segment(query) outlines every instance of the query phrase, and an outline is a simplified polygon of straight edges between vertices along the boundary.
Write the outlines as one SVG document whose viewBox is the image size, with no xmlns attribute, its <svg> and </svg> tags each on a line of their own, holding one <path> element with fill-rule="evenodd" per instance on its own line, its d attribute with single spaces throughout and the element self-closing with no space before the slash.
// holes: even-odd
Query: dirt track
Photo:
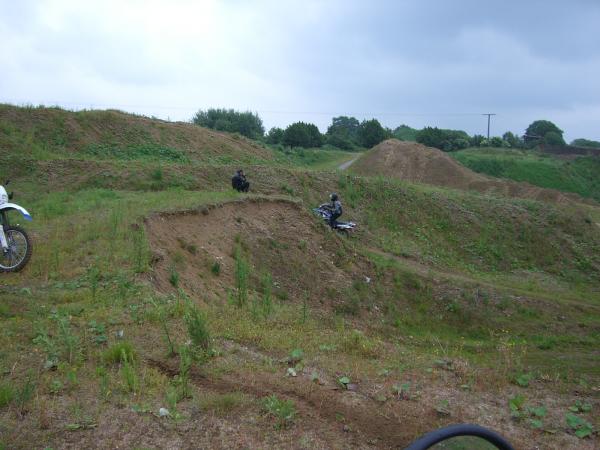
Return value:
<svg viewBox="0 0 600 450">
<path fill-rule="evenodd" d="M 566 193 L 555 190 L 541 188 L 527 183 L 498 179 L 476 173 L 458 163 L 442 151 L 416 143 L 390 139 L 379 144 L 352 165 L 352 172 L 365 176 L 382 176 L 401 179 L 412 182 L 422 183 L 464 190 L 472 190 L 480 192 L 511 197 L 531 199 L 556 203 L 583 202 L 582 198 L 575 194 Z"/>
<path fill-rule="evenodd" d="M 284 378 L 272 373 L 258 372 L 244 378 L 238 376 L 230 377 L 226 376 L 218 380 L 212 380 L 195 371 L 192 375 L 193 383 L 204 389 L 224 393 L 239 391 L 246 393 L 256 398 L 261 398 L 274 393 L 281 397 L 293 399 L 302 418 L 303 428 L 310 428 L 316 431 L 327 444 L 328 448 L 337 448 L 342 441 L 345 448 L 400 448 L 412 440 L 421 430 L 419 415 L 421 409 L 414 405 L 411 409 L 404 406 L 401 417 L 394 414 L 393 417 L 382 412 L 381 405 L 364 394 L 342 390 L 337 386 L 329 384 L 323 385 L 312 382 L 305 376 L 294 378 Z M 150 364 L 170 376 L 178 375 L 178 369 L 174 364 L 169 365 L 159 361 L 149 361 Z"/>
<path fill-rule="evenodd" d="M 325 299 L 327 289 L 341 290 L 351 285 L 354 277 L 369 275 L 369 266 L 362 259 L 349 255 L 345 259 L 335 254 L 340 248 L 340 238 L 313 217 L 299 204 L 289 201 L 252 198 L 247 200 L 205 207 L 199 210 L 163 213 L 152 216 L 146 221 L 146 228 L 154 254 L 155 285 L 161 290 L 166 291 L 173 289 L 169 281 L 172 270 L 176 268 L 180 277 L 180 286 L 192 295 L 201 293 L 204 298 L 223 299 L 227 290 L 234 285 L 234 251 L 236 247 L 241 247 L 250 264 L 250 269 L 255 278 L 266 271 L 271 274 L 278 293 L 298 300 L 307 295 L 312 299 Z M 221 276 L 199 277 L 199 273 L 206 272 L 216 263 L 220 265 Z M 344 271 L 339 266 L 341 260 L 344 264 Z M 331 300 L 330 306 L 335 306 L 335 300 Z M 313 282 L 318 277 L 319 283 Z"/>
</svg>

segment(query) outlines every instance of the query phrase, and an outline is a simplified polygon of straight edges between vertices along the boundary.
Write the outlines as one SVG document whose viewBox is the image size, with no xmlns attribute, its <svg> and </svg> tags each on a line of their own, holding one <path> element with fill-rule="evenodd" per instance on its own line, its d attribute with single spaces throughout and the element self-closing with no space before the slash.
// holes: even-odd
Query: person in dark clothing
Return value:
<svg viewBox="0 0 600 450">
<path fill-rule="evenodd" d="M 327 208 L 331 211 L 331 215 L 329 219 L 329 224 L 331 228 L 335 228 L 336 224 L 336 220 L 342 215 L 342 205 L 336 193 L 332 193 L 330 196 L 330 203 Z"/>
<path fill-rule="evenodd" d="M 232 187 L 239 192 L 248 192 L 249 188 L 249 182 L 247 181 L 245 176 L 243 170 L 239 169 L 236 173 L 232 178 Z"/>
</svg>

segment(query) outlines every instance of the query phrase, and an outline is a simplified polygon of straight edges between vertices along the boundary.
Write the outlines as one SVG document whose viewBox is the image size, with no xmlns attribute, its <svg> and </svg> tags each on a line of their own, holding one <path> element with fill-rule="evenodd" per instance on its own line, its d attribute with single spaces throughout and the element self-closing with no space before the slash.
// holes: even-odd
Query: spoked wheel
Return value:
<svg viewBox="0 0 600 450">
<path fill-rule="evenodd" d="M 23 269 L 30 258 L 32 250 L 31 246 L 31 242 L 25 230 L 17 226 L 11 226 L 4 230 L 8 245 L 8 249 L 6 250 L 0 248 L 0 272 L 17 272 Z"/>
</svg>

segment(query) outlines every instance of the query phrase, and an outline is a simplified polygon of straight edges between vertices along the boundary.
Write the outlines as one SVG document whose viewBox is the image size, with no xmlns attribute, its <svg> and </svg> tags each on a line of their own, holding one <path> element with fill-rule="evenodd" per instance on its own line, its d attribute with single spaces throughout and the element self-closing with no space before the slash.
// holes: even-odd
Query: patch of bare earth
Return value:
<svg viewBox="0 0 600 450">
<path fill-rule="evenodd" d="M 332 289 L 340 291 L 350 286 L 355 278 L 371 274 L 370 264 L 364 259 L 353 253 L 339 254 L 342 250 L 346 252 L 342 239 L 313 217 L 300 204 L 283 200 L 276 201 L 255 198 L 204 207 L 194 210 L 155 214 L 146 220 L 146 230 L 154 255 L 154 284 L 162 291 L 172 291 L 171 274 L 176 270 L 179 276 L 179 286 L 189 294 L 202 299 L 224 299 L 228 289 L 235 285 L 235 263 L 234 252 L 237 247 L 250 264 L 250 281 L 255 285 L 260 284 L 261 274 L 271 273 L 275 294 L 299 300 L 305 297 L 322 303 Z M 216 263 L 219 268 L 219 276 L 211 276 L 211 270 Z"/>
</svg>

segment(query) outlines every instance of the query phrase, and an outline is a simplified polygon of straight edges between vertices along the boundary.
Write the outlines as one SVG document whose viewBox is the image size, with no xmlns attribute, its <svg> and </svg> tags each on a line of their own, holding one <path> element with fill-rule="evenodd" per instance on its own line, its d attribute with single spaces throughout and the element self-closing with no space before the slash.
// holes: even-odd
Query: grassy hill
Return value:
<svg viewBox="0 0 600 450">
<path fill-rule="evenodd" d="M 31 263 L 20 274 L 0 274 L 0 448 L 63 447 L 164 447 L 173 446 L 275 448 L 390 448 L 406 445 L 419 434 L 448 423 L 477 422 L 505 433 L 517 447 L 595 448 L 597 436 L 579 439 L 564 418 L 578 402 L 579 427 L 599 427 L 597 391 L 600 381 L 597 351 L 600 340 L 600 246 L 597 209 L 491 196 L 374 177 L 360 177 L 328 170 L 349 155 L 336 153 L 315 157 L 281 154 L 235 136 L 113 112 L 84 113 L 7 107 L 0 124 L 1 161 L 16 162 L 18 170 L 1 169 L 11 175 L 17 201 L 31 211 L 35 221 L 26 225 L 35 242 Z M 345 217 L 359 222 L 358 232 L 349 239 L 334 234 L 309 211 L 335 189 L 342 196 Z M 229 176 L 240 163 L 248 168 L 253 194 L 243 196 L 229 190 Z M 55 113 L 74 125 L 86 114 L 99 114 L 80 131 L 68 125 L 63 144 L 53 142 Z M 553 434 L 541 433 L 535 419 Z M 169 409 L 169 416 L 159 417 L 159 408 Z M 94 154 L 88 148 L 112 149 Z M 189 137 L 178 144 L 178 133 Z"/>
<path fill-rule="evenodd" d="M 531 151 L 487 148 L 477 149 L 468 149 L 450 153 L 450 155 L 462 164 L 476 172 L 517 181 L 524 181 L 541 187 L 555 189 L 567 192 L 573 192 L 600 202 L 600 157 L 584 156 L 566 159 Z"/>
</svg>

